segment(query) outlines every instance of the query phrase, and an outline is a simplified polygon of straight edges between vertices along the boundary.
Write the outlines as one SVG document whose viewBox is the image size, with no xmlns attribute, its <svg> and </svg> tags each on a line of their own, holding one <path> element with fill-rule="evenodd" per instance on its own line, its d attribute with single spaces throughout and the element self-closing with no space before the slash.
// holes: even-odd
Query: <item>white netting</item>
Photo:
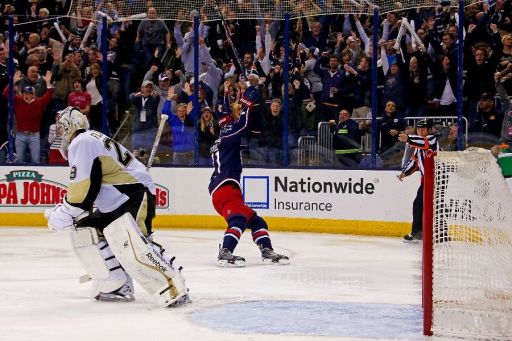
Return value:
<svg viewBox="0 0 512 341">
<path fill-rule="evenodd" d="M 374 5 L 378 6 L 380 14 L 424 7 L 435 7 L 440 5 L 458 7 L 458 0 L 404 0 L 400 1 L 390 0 L 290 0 L 286 1 L 278 0 L 237 0 L 199 1 L 195 0 L 181 1 L 156 0 L 150 1 L 133 0 L 110 2 L 99 2 L 95 0 L 72 0 L 68 15 L 72 17 L 81 16 L 89 20 L 95 10 L 99 10 L 113 18 L 118 17 L 125 18 L 129 16 L 147 12 L 149 7 L 155 7 L 159 19 L 172 20 L 191 21 L 190 13 L 195 10 L 200 14 L 200 20 L 204 22 L 220 19 L 219 9 L 225 19 L 275 19 L 280 20 L 284 18 L 285 13 L 289 13 L 291 18 L 335 14 L 372 14 Z M 483 1 L 464 0 L 465 6 Z"/>
<path fill-rule="evenodd" d="M 478 149 L 473 151 L 457 152 L 439 152 L 435 162 L 433 260 L 433 324 L 432 331 L 436 334 L 451 336 L 504 340 L 512 340 L 512 196 L 494 157 L 486 150 Z"/>
</svg>

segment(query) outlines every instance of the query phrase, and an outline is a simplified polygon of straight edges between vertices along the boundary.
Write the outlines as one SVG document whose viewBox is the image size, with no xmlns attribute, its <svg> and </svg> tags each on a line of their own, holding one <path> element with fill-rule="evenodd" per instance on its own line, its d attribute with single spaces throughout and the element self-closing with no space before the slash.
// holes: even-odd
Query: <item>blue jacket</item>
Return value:
<svg viewBox="0 0 512 341">
<path fill-rule="evenodd" d="M 171 105 L 171 101 L 166 100 L 162 109 L 162 113 L 169 115 L 168 123 L 172 133 L 172 146 L 173 152 L 189 152 L 194 150 L 194 129 L 192 124 L 190 124 L 190 120 L 189 115 L 187 115 L 185 121 L 181 121 L 170 109 Z"/>
</svg>

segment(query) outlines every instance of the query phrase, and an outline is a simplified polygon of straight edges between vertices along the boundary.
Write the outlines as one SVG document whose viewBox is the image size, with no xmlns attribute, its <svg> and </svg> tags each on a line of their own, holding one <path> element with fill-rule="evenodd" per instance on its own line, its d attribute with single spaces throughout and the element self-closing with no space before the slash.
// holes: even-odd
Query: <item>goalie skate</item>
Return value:
<svg viewBox="0 0 512 341">
<path fill-rule="evenodd" d="M 188 294 L 186 294 L 167 306 L 168 308 L 172 308 L 182 306 L 188 304 L 192 302 L 190 299 Z"/>
<path fill-rule="evenodd" d="M 114 302 L 130 302 L 135 300 L 133 293 L 133 283 L 130 277 L 129 279 L 121 288 L 110 293 L 100 293 L 94 298 L 99 301 Z"/>
<path fill-rule="evenodd" d="M 267 248 L 261 248 L 261 254 L 263 263 L 267 264 L 286 265 L 290 263 L 289 258 L 286 256 L 277 253 L 272 250 L 273 249 Z"/>
<path fill-rule="evenodd" d="M 242 257 L 233 255 L 232 252 L 225 248 L 223 248 L 219 250 L 218 261 L 217 265 L 220 267 L 244 267 L 246 264 L 245 259 Z"/>
</svg>

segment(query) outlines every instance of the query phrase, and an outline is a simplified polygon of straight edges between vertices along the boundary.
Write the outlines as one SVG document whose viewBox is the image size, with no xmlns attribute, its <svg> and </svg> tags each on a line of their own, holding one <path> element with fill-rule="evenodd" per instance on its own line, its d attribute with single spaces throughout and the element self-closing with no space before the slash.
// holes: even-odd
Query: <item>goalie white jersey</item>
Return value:
<svg viewBox="0 0 512 341">
<path fill-rule="evenodd" d="M 89 130 L 81 133 L 73 139 L 68 149 L 68 159 L 70 167 L 70 179 L 67 196 L 67 202 L 74 206 L 87 210 L 91 209 L 93 204 L 103 213 L 111 212 L 127 201 L 131 192 L 146 186 L 155 195 L 155 186 L 144 165 L 136 159 L 130 151 L 104 134 L 93 130 Z"/>
</svg>

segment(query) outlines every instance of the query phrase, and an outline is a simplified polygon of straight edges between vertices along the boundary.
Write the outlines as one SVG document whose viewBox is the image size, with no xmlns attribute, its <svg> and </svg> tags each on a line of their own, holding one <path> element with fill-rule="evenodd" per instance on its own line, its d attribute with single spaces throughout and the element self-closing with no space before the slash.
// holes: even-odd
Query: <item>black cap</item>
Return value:
<svg viewBox="0 0 512 341">
<path fill-rule="evenodd" d="M 416 128 L 431 128 L 431 122 L 427 120 L 423 119 L 425 120 L 421 120 L 417 121 L 416 126 Z"/>
<path fill-rule="evenodd" d="M 494 96 L 492 94 L 485 92 L 481 94 L 480 100 L 494 100 Z"/>
</svg>

